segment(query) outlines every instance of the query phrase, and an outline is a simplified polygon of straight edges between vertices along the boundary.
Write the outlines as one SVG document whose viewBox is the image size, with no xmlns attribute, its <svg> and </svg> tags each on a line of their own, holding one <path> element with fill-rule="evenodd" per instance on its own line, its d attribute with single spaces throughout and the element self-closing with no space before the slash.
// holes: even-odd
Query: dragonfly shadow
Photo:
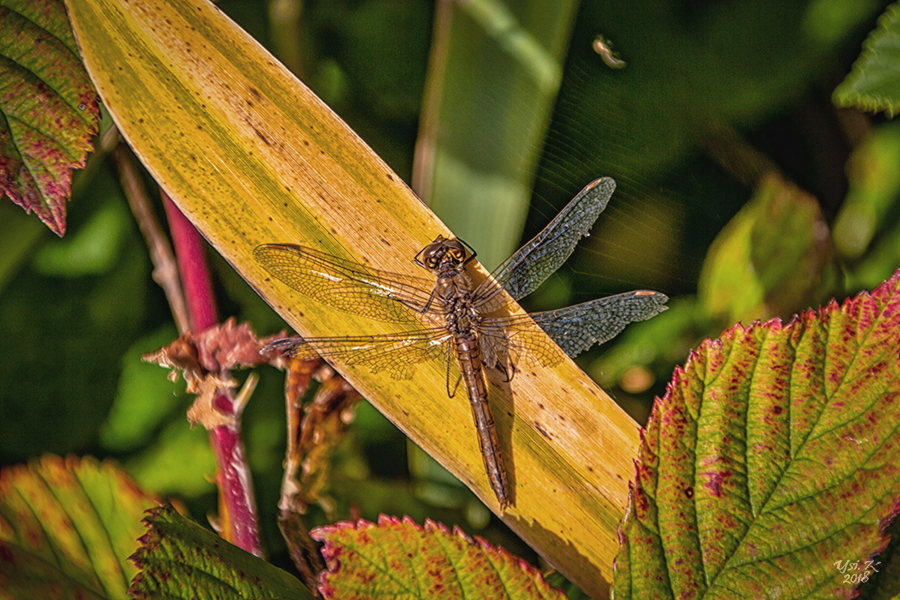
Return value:
<svg viewBox="0 0 900 600">
<path fill-rule="evenodd" d="M 510 503 L 515 506 L 516 476 L 516 458 L 512 441 L 515 424 L 515 397 L 512 387 L 512 379 L 498 369 L 490 368 L 485 372 L 490 383 L 491 392 L 489 396 L 489 400 L 494 410 L 493 414 L 498 440 L 507 471 L 508 489 Z"/>
</svg>

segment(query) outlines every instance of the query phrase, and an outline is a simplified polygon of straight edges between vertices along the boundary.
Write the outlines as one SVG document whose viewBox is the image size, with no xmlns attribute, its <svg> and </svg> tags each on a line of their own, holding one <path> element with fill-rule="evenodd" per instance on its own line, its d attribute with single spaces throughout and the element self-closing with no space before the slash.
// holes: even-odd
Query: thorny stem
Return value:
<svg viewBox="0 0 900 600">
<path fill-rule="evenodd" d="M 218 389 L 213 403 L 218 410 L 229 417 L 227 424 L 217 426 L 209 431 L 210 442 L 216 458 L 217 468 L 216 480 L 219 492 L 221 534 L 235 545 L 258 556 L 262 555 L 257 512 L 250 471 L 241 437 L 240 418 L 242 403 L 235 399 L 230 389 Z M 163 199 L 178 262 L 182 285 L 186 296 L 192 331 L 199 332 L 215 325 L 218 319 L 211 281 L 205 258 L 203 240 L 197 231 L 163 191 Z M 222 380 L 230 379 L 226 369 L 217 374 Z"/>
<path fill-rule="evenodd" d="M 200 332 L 216 324 L 218 319 L 209 272 L 205 260 L 203 241 L 194 227 L 163 192 L 163 200 L 175 248 L 177 263 L 160 225 L 150 207 L 150 202 L 141 184 L 135 159 L 125 144 L 117 143 L 113 154 L 125 193 L 149 248 L 154 268 L 154 279 L 164 288 L 180 334 L 189 331 Z M 215 407 L 230 417 L 228 424 L 215 427 L 209 433 L 217 464 L 217 482 L 220 492 L 220 522 L 223 528 L 220 532 L 234 544 L 251 553 L 262 555 L 258 521 L 249 468 L 240 434 L 240 403 L 236 403 L 230 390 L 219 390 L 214 400 Z M 218 374 L 223 381 L 229 379 L 226 370 Z"/>
</svg>

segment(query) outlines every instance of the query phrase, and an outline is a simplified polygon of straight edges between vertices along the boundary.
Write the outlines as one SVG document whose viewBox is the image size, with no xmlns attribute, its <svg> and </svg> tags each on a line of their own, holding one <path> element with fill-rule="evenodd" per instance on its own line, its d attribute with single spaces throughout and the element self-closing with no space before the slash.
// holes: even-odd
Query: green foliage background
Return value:
<svg viewBox="0 0 900 600">
<path fill-rule="evenodd" d="M 670 312 L 626 332 L 620 343 L 594 351 L 579 360 L 640 421 L 690 347 L 737 321 L 790 315 L 793 311 L 877 285 L 900 266 L 900 179 L 894 175 L 900 154 L 900 129 L 891 121 L 833 107 L 831 93 L 849 70 L 886 3 L 854 0 L 687 2 L 656 0 L 635 9 L 632 3 L 585 0 L 577 14 L 558 98 L 538 164 L 524 236 L 535 234 L 587 181 L 606 174 L 620 186 L 594 234 L 564 270 L 525 304 L 534 311 L 641 287 L 659 290 L 673 298 Z M 117 457 L 148 489 L 183 499 L 197 517 L 214 510 L 215 488 L 204 478 L 214 471 L 204 431 L 187 429 L 184 414 L 190 401 L 160 368 L 140 363 L 139 356 L 166 343 L 176 334 L 162 293 L 151 279 L 151 266 L 108 157 L 100 153 L 76 176 L 67 238 L 58 239 L 7 201 L 0 205 L 0 460 L 9 465 L 46 452 Z M 405 179 L 410 182 L 435 6 L 423 0 L 308 1 L 298 27 L 274 15 L 282 4 L 229 0 L 219 6 L 291 67 Z M 338 457 L 333 488 L 339 518 L 354 504 L 371 520 L 380 512 L 458 523 L 517 553 L 529 554 L 468 492 L 414 447 L 371 407 L 362 404 L 353 433 Z M 281 541 L 274 527 L 284 434 L 280 373 L 263 369 L 261 383 L 246 413 L 246 438 L 267 540 L 278 556 Z M 213 256 L 221 314 L 249 321 L 260 335 L 272 333 L 284 325 L 224 262 Z M 805 220 L 776 219 L 767 208 L 781 193 L 794 208 L 799 189 L 815 214 Z M 499 114 L 471 114 L 475 128 L 503 119 L 515 126 L 520 97 L 495 101 Z M 611 41 L 627 68 L 610 70 L 590 47 L 598 34 Z M 803 235 L 824 224 L 835 232 L 826 245 L 803 244 Z M 797 288 L 789 303 L 772 301 L 773 289 Z M 750 267 L 773 276 L 723 278 L 747 272 Z M 527 152 L 500 141 L 496 152 Z M 445 206 L 465 206 L 462 197 L 441 200 Z M 310 526 L 325 521 L 323 511 L 310 515 Z M 521 238 L 513 232 L 506 243 L 513 249 Z M 762 258 L 752 252 L 764 246 L 772 250 Z M 478 147 L 462 160 L 478 161 Z M 794 246 L 771 244 L 787 239 L 800 241 Z M 628 384 L 636 372 L 644 384 Z M 470 76 L 489 77 L 489 69 Z"/>
</svg>

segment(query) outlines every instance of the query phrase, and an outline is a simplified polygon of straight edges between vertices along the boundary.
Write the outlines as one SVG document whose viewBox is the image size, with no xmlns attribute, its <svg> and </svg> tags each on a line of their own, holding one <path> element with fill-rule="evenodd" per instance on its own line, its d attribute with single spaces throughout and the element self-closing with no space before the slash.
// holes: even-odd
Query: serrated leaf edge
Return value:
<svg viewBox="0 0 900 600">
<path fill-rule="evenodd" d="M 456 525 L 451 529 L 444 524 L 427 518 L 421 526 L 409 516 L 398 517 L 380 514 L 376 524 L 361 518 L 355 521 L 344 521 L 329 525 L 318 527 L 310 531 L 310 536 L 315 540 L 324 543 L 321 552 L 326 562 L 326 570 L 320 574 L 320 592 L 327 597 L 334 590 L 326 578 L 330 575 L 335 575 L 339 573 L 342 565 L 338 557 L 341 553 L 339 545 L 329 539 L 329 534 L 333 532 L 352 530 L 359 531 L 372 528 L 402 525 L 410 526 L 416 531 L 422 534 L 433 534 L 438 533 L 459 538 L 468 545 L 476 547 L 490 557 L 497 558 L 516 565 L 521 572 L 532 581 L 543 596 L 556 595 L 561 598 L 565 597 L 563 593 L 549 584 L 538 569 L 523 559 L 511 554 L 503 548 L 492 544 L 479 536 L 471 536 Z M 495 566 L 493 559 L 490 565 Z"/>
</svg>

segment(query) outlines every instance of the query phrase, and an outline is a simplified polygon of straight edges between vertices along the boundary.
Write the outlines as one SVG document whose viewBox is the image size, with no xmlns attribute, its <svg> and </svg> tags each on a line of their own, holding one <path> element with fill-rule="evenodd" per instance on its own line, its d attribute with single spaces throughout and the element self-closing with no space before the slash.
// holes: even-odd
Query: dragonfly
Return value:
<svg viewBox="0 0 900 600">
<path fill-rule="evenodd" d="M 474 250 L 458 238 L 437 237 L 413 258 L 415 263 L 433 274 L 431 278 L 387 272 L 295 244 L 265 244 L 254 248 L 254 257 L 273 277 L 299 293 L 338 310 L 383 322 L 413 324 L 418 329 L 378 335 L 330 337 L 289 337 L 271 342 L 263 352 L 279 351 L 290 357 L 335 359 L 349 366 L 362 365 L 374 373 L 385 372 L 395 379 L 411 379 L 418 364 L 443 360 L 448 397 L 453 397 L 462 380 L 471 404 L 479 446 L 489 482 L 502 511 L 511 505 L 506 471 L 488 398 L 485 368 L 494 369 L 510 381 L 521 358 L 530 366 L 551 367 L 563 359 L 560 350 L 570 357 L 616 336 L 631 322 L 646 320 L 665 310 L 668 298 L 660 292 L 640 290 L 602 298 L 556 310 L 526 314 L 510 314 L 511 304 L 534 291 L 569 258 L 580 238 L 586 237 L 613 194 L 615 183 L 611 178 L 601 178 L 587 185 L 541 232 L 517 251 L 475 287 L 465 269 L 477 257 Z"/>
</svg>

